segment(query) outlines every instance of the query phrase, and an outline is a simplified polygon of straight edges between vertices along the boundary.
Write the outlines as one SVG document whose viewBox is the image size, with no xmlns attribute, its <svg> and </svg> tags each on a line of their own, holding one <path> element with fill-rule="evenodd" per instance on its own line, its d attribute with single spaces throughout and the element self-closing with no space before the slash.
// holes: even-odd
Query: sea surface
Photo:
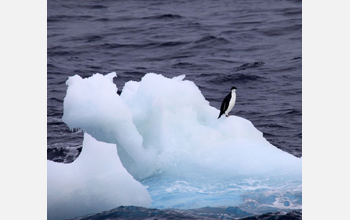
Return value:
<svg viewBox="0 0 350 220">
<path fill-rule="evenodd" d="M 63 113 L 63 101 L 66 91 L 65 82 L 69 76 L 77 74 L 87 78 L 95 73 L 107 74 L 114 71 L 118 74 L 114 81 L 121 92 L 125 82 L 132 80 L 139 81 L 146 73 L 153 72 L 169 77 L 185 74 L 187 80 L 193 81 L 213 107 L 219 109 L 223 99 L 229 92 L 232 86 L 237 86 L 237 102 L 231 113 L 249 120 L 260 130 L 271 144 L 298 157 L 302 157 L 302 2 L 295 0 L 290 1 L 272 0 L 228 0 L 214 1 L 208 0 L 176 1 L 152 0 L 148 1 L 106 0 L 77 1 L 73 0 L 47 0 L 47 159 L 70 164 L 79 155 L 82 145 L 83 131 L 71 131 L 61 120 Z M 273 214 L 276 218 L 270 219 L 301 219 L 301 212 Z M 192 215 L 191 211 L 177 210 L 187 218 Z M 172 210 L 156 217 L 165 220 Z M 130 207 L 129 214 L 134 213 L 135 208 Z M 105 219 L 102 214 L 98 219 Z M 153 211 L 145 209 L 147 213 Z"/>
</svg>

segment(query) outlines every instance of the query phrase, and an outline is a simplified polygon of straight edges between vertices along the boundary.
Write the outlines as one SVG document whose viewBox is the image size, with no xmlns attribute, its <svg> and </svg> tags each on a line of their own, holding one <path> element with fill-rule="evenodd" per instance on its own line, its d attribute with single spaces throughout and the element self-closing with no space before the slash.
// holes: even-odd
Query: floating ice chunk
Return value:
<svg viewBox="0 0 350 220">
<path fill-rule="evenodd" d="M 121 205 L 129 205 L 150 207 L 151 203 L 151 199 L 149 194 L 146 189 L 129 174 L 122 165 L 118 158 L 115 144 L 110 144 L 99 142 L 85 132 L 82 152 L 78 158 L 72 163 L 68 164 L 56 163 L 51 161 L 47 161 L 47 203 L 48 219 L 56 219 L 71 218 L 92 213 L 106 211 Z"/>
<path fill-rule="evenodd" d="M 148 184 L 154 204 L 166 207 L 181 207 L 181 204 L 193 204 L 193 207 L 204 204 L 213 206 L 222 200 L 220 192 L 225 192 L 232 201 L 224 199 L 222 205 L 230 205 L 233 201 L 239 205 L 243 193 L 249 190 L 249 186 L 242 184 L 243 180 L 255 179 L 265 182 L 268 186 L 261 185 L 255 190 L 270 189 L 276 186 L 283 190 L 282 195 L 291 190 L 296 189 L 293 195 L 301 195 L 301 170 L 302 160 L 277 148 L 269 143 L 250 121 L 238 116 L 223 117 L 217 120 L 219 110 L 209 105 L 196 85 L 192 82 L 184 79 L 184 75 L 176 77 L 171 79 L 155 73 L 146 74 L 140 82 L 130 81 L 126 83 L 120 97 L 117 93 L 117 88 L 113 82 L 114 72 L 105 76 L 99 74 L 83 79 L 77 75 L 69 78 L 67 82 L 68 87 L 66 96 L 64 100 L 64 114 L 62 119 L 71 129 L 80 128 L 98 140 L 103 142 L 116 144 L 118 149 L 118 155 L 109 151 L 110 161 L 113 157 L 118 161 L 118 156 L 125 169 L 136 179 Z M 169 197 L 167 189 L 179 181 L 186 181 L 186 190 L 192 190 L 188 197 L 174 193 Z M 233 184 L 239 189 L 228 192 L 209 187 L 209 192 L 206 186 L 213 185 L 213 182 L 224 183 L 229 187 Z M 79 194 L 62 190 L 68 199 L 81 198 Z M 95 187 L 83 189 L 77 192 L 89 194 L 100 189 Z M 112 166 L 104 166 L 104 172 L 113 171 L 115 166 L 121 169 L 122 164 Z M 143 192 L 135 182 L 136 185 L 119 185 L 129 190 L 133 187 L 138 191 Z M 96 172 L 90 175 L 95 177 L 97 182 L 102 178 L 101 172 Z M 79 170 L 69 169 L 65 171 L 74 177 Z M 139 193 L 146 198 L 143 202 L 149 201 L 149 194 Z M 62 172 L 51 169 L 52 175 Z M 96 152 L 105 147 L 95 147 Z M 91 160 L 99 154 L 91 154 Z M 285 186 L 286 176 L 290 184 Z M 298 208 L 301 204 L 301 200 L 296 202 Z M 69 186 L 69 183 L 62 183 L 61 186 Z M 118 175 L 122 179 L 131 177 Z M 168 202 L 166 198 L 177 198 Z M 205 189 L 206 194 L 201 193 L 201 189 Z M 290 203 L 289 207 L 297 207 Z M 189 197 L 196 198 L 195 202 Z M 283 203 L 287 199 L 280 199 Z M 54 184 L 51 180 L 48 185 Z"/>
<path fill-rule="evenodd" d="M 151 73 L 145 75 L 140 82 L 131 81 L 126 83 L 120 97 L 116 92 L 117 88 L 112 82 L 115 72 L 104 76 L 96 74 L 89 78 L 83 79 L 77 76 L 70 77 L 67 83 L 68 89 L 64 102 L 64 112 L 63 121 L 73 128 L 80 128 L 93 136 L 98 140 L 117 144 L 119 156 L 124 166 L 136 179 L 141 180 L 159 173 L 183 176 L 197 174 L 205 176 L 209 176 L 213 174 L 226 177 L 231 176 L 243 175 L 247 176 L 289 174 L 301 175 L 301 160 L 271 145 L 253 125 L 249 120 L 236 116 L 217 118 L 219 110 L 209 105 L 198 88 L 192 81 L 184 80 L 184 75 L 170 79 L 159 74 Z"/>
</svg>

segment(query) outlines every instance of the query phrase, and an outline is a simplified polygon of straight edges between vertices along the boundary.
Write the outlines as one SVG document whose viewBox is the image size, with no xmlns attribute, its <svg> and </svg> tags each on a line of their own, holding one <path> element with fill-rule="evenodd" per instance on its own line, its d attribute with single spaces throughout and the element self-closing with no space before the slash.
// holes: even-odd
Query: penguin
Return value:
<svg viewBox="0 0 350 220">
<path fill-rule="evenodd" d="M 219 116 L 218 119 L 224 114 L 225 114 L 227 118 L 229 115 L 227 114 L 231 111 L 235 104 L 236 98 L 236 91 L 237 89 L 234 85 L 231 89 L 231 91 L 225 98 L 222 103 Z"/>
</svg>

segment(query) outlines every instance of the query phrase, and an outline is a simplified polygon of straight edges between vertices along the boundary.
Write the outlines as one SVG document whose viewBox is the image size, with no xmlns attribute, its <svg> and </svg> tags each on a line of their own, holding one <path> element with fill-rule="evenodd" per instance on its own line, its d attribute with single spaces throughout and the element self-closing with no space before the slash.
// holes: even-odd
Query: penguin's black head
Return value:
<svg viewBox="0 0 350 220">
<path fill-rule="evenodd" d="M 231 89 L 231 92 L 233 90 L 237 90 L 237 89 L 234 85 Z"/>
</svg>

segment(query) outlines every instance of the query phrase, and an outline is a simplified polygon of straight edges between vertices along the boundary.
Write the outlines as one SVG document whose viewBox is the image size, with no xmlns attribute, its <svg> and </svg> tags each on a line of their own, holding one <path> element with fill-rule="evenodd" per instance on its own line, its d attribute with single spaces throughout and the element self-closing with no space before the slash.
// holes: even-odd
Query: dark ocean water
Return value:
<svg viewBox="0 0 350 220">
<path fill-rule="evenodd" d="M 63 101 L 66 90 L 65 82 L 68 77 L 76 74 L 87 77 L 95 73 L 105 74 L 114 71 L 118 73 L 114 82 L 121 91 L 124 83 L 130 80 L 139 81 L 147 72 L 155 72 L 170 77 L 186 74 L 186 79 L 193 81 L 199 88 L 211 105 L 219 109 L 221 102 L 233 85 L 238 88 L 236 105 L 231 113 L 248 119 L 262 132 L 267 140 L 277 147 L 298 157 L 302 157 L 302 2 L 274 0 L 254 1 L 250 0 L 220 1 L 199 0 L 189 1 L 98 1 L 47 0 L 47 9 L 47 140 L 47 159 L 62 162 L 72 162 L 81 150 L 83 131 L 71 131 L 61 120 L 63 113 Z"/>
<path fill-rule="evenodd" d="M 281 212 L 271 213 L 267 213 L 255 216 L 236 207 L 218 208 L 206 207 L 197 209 L 185 210 L 175 210 L 171 209 L 165 210 L 153 209 L 149 209 L 141 207 L 129 206 L 120 206 L 120 207 L 104 212 L 96 214 L 89 215 L 82 217 L 76 218 L 73 220 L 90 220 L 123 219 L 146 220 L 151 220 L 158 219 L 156 220 L 171 219 L 193 219 L 213 220 L 218 219 L 229 219 L 252 220 L 297 220 L 302 219 L 302 211 Z"/>
</svg>

